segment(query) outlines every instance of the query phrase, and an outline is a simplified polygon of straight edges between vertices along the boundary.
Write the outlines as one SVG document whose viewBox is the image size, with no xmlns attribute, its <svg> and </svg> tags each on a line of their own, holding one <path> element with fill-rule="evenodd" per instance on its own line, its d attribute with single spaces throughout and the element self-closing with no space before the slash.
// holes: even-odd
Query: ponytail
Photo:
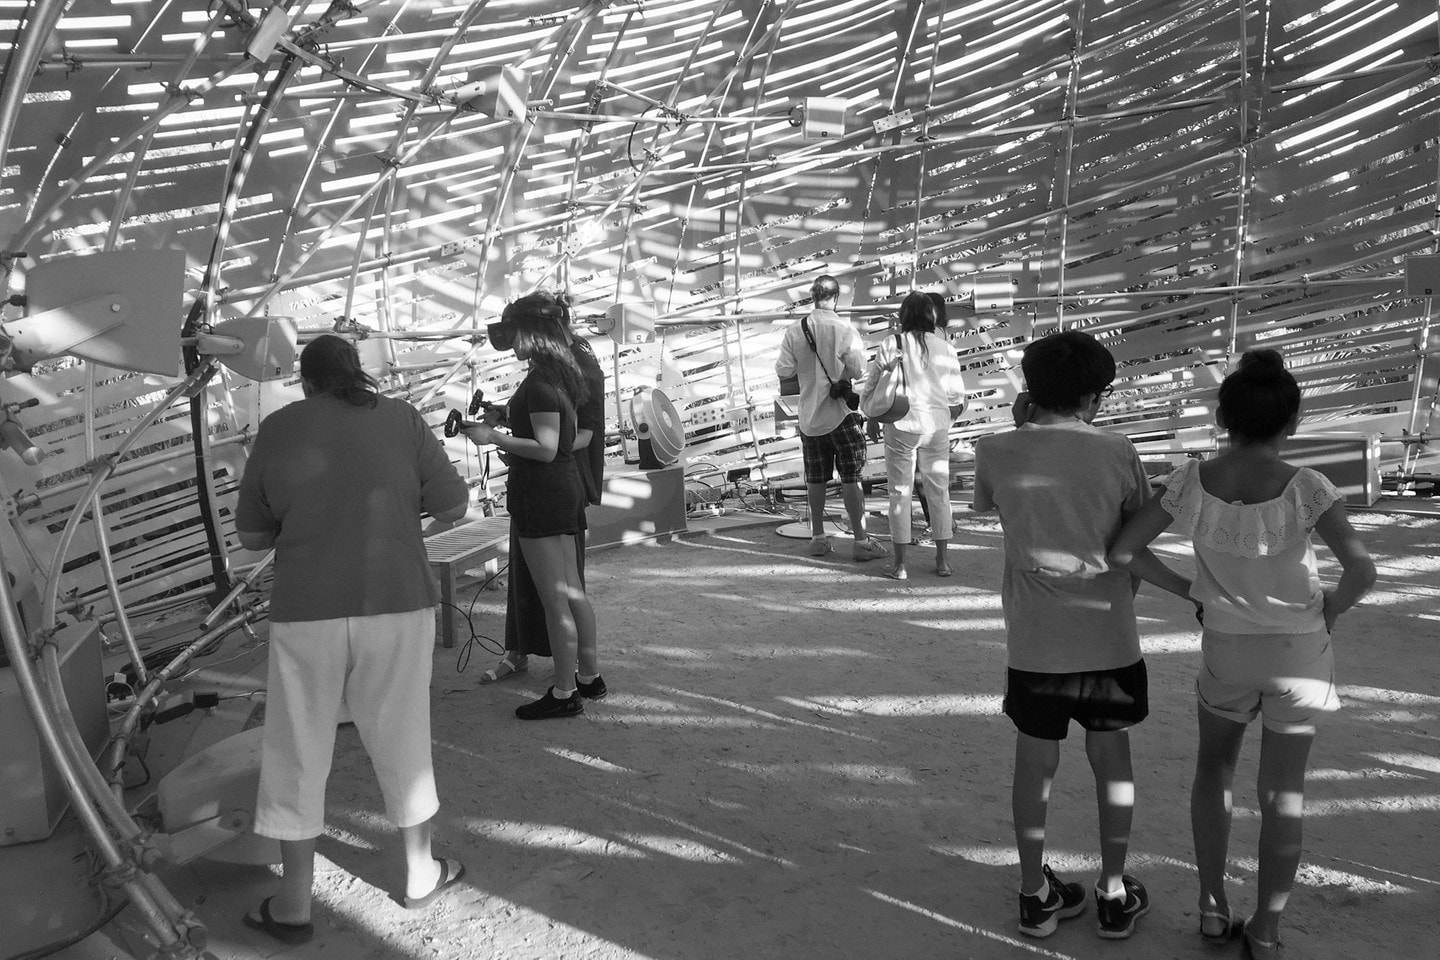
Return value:
<svg viewBox="0 0 1440 960">
<path fill-rule="evenodd" d="M 315 394 L 335 397 L 351 405 L 373 407 L 379 402 L 378 382 L 362 368 L 357 348 L 348 340 L 325 333 L 309 343 L 301 352 L 300 369 L 302 377 L 309 382 Z"/>
</svg>

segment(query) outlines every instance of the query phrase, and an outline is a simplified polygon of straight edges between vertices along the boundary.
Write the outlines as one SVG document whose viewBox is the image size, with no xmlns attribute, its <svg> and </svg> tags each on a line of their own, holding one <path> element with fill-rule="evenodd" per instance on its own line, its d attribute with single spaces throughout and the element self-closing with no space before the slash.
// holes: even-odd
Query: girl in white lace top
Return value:
<svg viewBox="0 0 1440 960">
<path fill-rule="evenodd" d="M 1282 461 L 1279 448 L 1298 426 L 1301 390 L 1275 350 L 1252 350 L 1221 386 L 1217 422 L 1229 435 L 1228 450 L 1211 460 L 1189 462 L 1167 478 L 1165 490 L 1124 526 L 1110 552 L 1110 561 L 1169 591 L 1192 600 L 1203 613 L 1202 666 L 1196 681 L 1200 743 L 1192 792 L 1192 823 L 1200 888 L 1200 936 L 1218 943 L 1241 936 L 1247 958 L 1279 957 L 1278 927 L 1300 858 L 1305 770 L 1317 719 L 1338 707 L 1330 636 L 1337 618 L 1361 598 L 1375 580 L 1375 567 L 1347 518 L 1341 495 L 1322 474 Z M 1262 820 L 1256 909 L 1245 924 L 1233 919 L 1224 884 L 1233 778 L 1247 723 L 1259 715 L 1263 726 L 1258 785 Z M 1174 523 L 1193 540 L 1197 571 L 1191 583 L 1142 549 Z M 1322 589 L 1309 534 L 1313 528 L 1339 560 L 1343 574 L 1334 590 Z"/>
</svg>

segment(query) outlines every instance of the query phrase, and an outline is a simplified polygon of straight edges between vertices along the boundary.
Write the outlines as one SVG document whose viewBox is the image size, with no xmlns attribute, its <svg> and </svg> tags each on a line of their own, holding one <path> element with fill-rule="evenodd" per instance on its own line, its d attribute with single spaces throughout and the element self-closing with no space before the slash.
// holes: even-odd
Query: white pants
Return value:
<svg viewBox="0 0 1440 960">
<path fill-rule="evenodd" d="M 323 833 L 325 787 L 332 764 L 337 725 L 346 708 L 371 759 L 385 801 L 387 816 L 398 827 L 416 826 L 432 818 L 439 808 L 431 759 L 430 698 L 435 622 L 434 609 L 340 619 L 270 623 L 267 699 L 254 833 L 276 840 L 304 840 Z"/>
<path fill-rule="evenodd" d="M 948 427 L 927 435 L 901 431 L 887 423 L 884 429 L 885 452 L 889 495 L 889 518 L 892 543 L 909 544 L 912 540 L 912 500 L 917 454 L 922 481 L 923 494 L 929 507 L 932 537 L 936 540 L 951 540 L 953 522 L 949 499 L 949 440 Z"/>
</svg>

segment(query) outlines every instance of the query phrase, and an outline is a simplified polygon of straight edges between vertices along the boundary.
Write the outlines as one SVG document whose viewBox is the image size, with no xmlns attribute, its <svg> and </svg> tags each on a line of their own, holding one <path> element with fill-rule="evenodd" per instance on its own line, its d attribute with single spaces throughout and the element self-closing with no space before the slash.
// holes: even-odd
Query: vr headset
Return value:
<svg viewBox="0 0 1440 960">
<path fill-rule="evenodd" d="M 553 322 L 561 331 L 568 327 L 568 307 L 561 301 L 542 298 L 522 298 L 505 308 L 499 321 L 487 324 L 486 331 L 488 341 L 495 350 L 505 352 L 514 348 L 517 331 L 525 327 Z M 508 427 L 504 407 L 485 400 L 481 390 L 475 390 L 467 411 L 471 419 L 483 410 L 488 414 L 487 420 Z M 455 438 L 464 427 L 475 424 L 458 410 L 452 409 L 447 416 L 443 430 L 445 436 Z"/>
<path fill-rule="evenodd" d="M 553 323 L 562 330 L 568 327 L 568 308 L 561 301 L 539 302 L 530 298 L 523 298 L 506 307 L 499 321 L 487 325 L 487 339 L 497 351 L 507 351 L 513 349 L 516 331 L 522 327 L 547 323 Z"/>
<path fill-rule="evenodd" d="M 513 349 L 517 324 L 503 319 L 500 321 L 487 324 L 487 337 L 491 345 L 495 350 L 503 352 Z"/>
</svg>

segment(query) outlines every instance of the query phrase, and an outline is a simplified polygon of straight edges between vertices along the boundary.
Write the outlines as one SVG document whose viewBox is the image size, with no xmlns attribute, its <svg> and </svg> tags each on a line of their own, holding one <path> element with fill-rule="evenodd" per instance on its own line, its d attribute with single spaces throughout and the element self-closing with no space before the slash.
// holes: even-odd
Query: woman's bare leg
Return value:
<svg viewBox="0 0 1440 960">
<path fill-rule="evenodd" d="M 1257 940 L 1274 943 L 1279 940 L 1279 923 L 1290 894 L 1302 851 L 1304 780 L 1314 733 L 1281 733 L 1266 727 L 1263 731 L 1257 782 L 1261 815 L 1256 910 L 1247 925 L 1248 932 Z"/>
<path fill-rule="evenodd" d="M 570 575 L 576 570 L 573 537 L 556 536 L 541 538 L 517 538 L 536 585 L 545 613 L 555 667 L 554 694 L 562 699 L 574 693 L 578 645 L 577 623 L 572 609 Z M 591 640 L 593 644 L 593 614 L 590 618 Z"/>
<path fill-rule="evenodd" d="M 578 561 L 578 550 L 582 548 L 575 542 L 577 537 L 565 536 L 561 538 L 567 546 L 566 586 L 570 609 L 576 627 L 577 647 L 577 671 L 580 676 L 594 677 L 599 675 L 597 643 L 597 627 L 593 609 L 586 592 Z"/>
<path fill-rule="evenodd" d="M 1197 704 L 1199 741 L 1191 797 L 1191 818 L 1199 887 L 1199 907 L 1202 913 L 1212 913 L 1229 916 L 1230 908 L 1224 882 L 1228 845 L 1232 821 L 1234 775 L 1247 725 L 1220 716 Z M 1208 932 L 1219 933 L 1218 924 Z"/>
</svg>

